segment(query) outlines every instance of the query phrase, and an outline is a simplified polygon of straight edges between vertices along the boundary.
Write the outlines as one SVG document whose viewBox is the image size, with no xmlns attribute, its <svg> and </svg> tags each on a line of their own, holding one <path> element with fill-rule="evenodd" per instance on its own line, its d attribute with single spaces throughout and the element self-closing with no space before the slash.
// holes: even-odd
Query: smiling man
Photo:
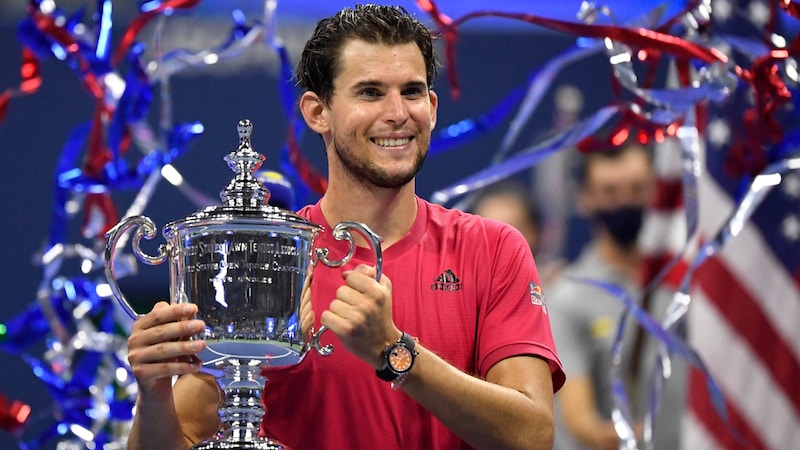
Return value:
<svg viewBox="0 0 800 450">
<path fill-rule="evenodd" d="M 376 282 L 369 249 L 360 247 L 345 270 L 317 266 L 302 299 L 301 326 L 305 330 L 323 325 L 332 330 L 322 340 L 342 349 L 324 358 L 310 352 L 301 363 L 288 369 L 264 370 L 269 379 L 263 400 L 268 409 L 261 432 L 296 449 L 514 449 L 551 448 L 553 441 L 553 395 L 565 379 L 555 350 L 535 264 L 528 243 L 514 227 L 428 203 L 415 194 L 415 178 L 427 155 L 439 101 L 432 88 L 438 63 L 428 29 L 401 7 L 365 5 L 347 9 L 319 22 L 303 53 L 295 74 L 304 91 L 298 106 L 309 128 L 322 137 L 328 161 L 329 188 L 319 202 L 301 209 L 298 214 L 325 227 L 316 242 L 335 251 L 346 251 L 347 243 L 334 240 L 330 233 L 331 225 L 344 221 L 362 222 L 382 237 L 384 276 Z M 192 319 L 195 309 L 159 303 L 152 312 L 136 321 L 129 342 L 129 358 L 140 387 L 137 414 L 128 448 L 181 448 L 214 434 L 220 426 L 215 422 L 218 394 L 212 380 L 195 375 L 200 368 L 188 358 L 198 352 L 197 343 L 175 340 L 195 334 L 203 322 Z M 173 388 L 170 382 L 172 375 L 182 375 Z"/>
</svg>

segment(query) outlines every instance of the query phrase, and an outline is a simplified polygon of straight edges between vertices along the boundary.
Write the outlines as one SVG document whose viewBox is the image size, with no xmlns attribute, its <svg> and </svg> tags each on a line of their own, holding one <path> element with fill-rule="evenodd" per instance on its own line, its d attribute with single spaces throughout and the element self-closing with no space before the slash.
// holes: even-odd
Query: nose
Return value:
<svg viewBox="0 0 800 450">
<path fill-rule="evenodd" d="M 393 92 L 386 95 L 384 106 L 384 120 L 389 123 L 400 124 L 404 123 L 409 118 L 409 114 L 405 100 L 401 93 L 397 92 Z"/>
</svg>

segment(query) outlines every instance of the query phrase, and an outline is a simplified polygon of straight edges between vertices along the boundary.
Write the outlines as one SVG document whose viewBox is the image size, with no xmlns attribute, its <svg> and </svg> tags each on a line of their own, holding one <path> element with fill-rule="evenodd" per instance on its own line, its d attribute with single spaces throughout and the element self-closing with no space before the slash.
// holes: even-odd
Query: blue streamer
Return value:
<svg viewBox="0 0 800 450">
<path fill-rule="evenodd" d="M 5 322 L 6 328 L 6 332 L 4 340 L 0 344 L 0 349 L 14 355 L 22 355 L 24 349 L 31 345 L 38 340 L 49 331 L 49 325 L 41 309 L 38 304 L 32 303 L 26 309 L 10 320 Z"/>
<path fill-rule="evenodd" d="M 622 303 L 626 311 L 625 316 L 621 319 L 612 356 L 614 363 L 612 382 L 612 391 L 617 409 L 617 413 L 625 416 L 628 424 L 632 423 L 630 411 L 630 402 L 627 397 L 619 371 L 619 362 L 621 358 L 621 339 L 627 325 L 625 317 L 630 316 L 648 333 L 656 339 L 672 353 L 676 354 L 698 369 L 706 380 L 713 403 L 719 415 L 727 422 L 728 420 L 723 393 L 699 356 L 694 350 L 672 331 L 664 328 L 643 309 L 639 306 L 639 302 L 628 295 L 622 287 L 615 284 L 593 279 L 574 277 L 568 277 L 574 281 L 595 287 L 606 292 Z M 629 448 L 636 448 L 635 436 L 623 434 L 619 437 L 624 440 Z"/>
<path fill-rule="evenodd" d="M 284 44 L 277 34 L 277 18 L 276 14 L 277 2 L 266 2 L 264 11 L 265 43 L 276 52 L 280 62 L 280 75 L 278 79 L 278 89 L 280 96 L 283 113 L 288 125 L 288 131 L 299 145 L 305 130 L 304 123 L 297 118 L 295 87 L 293 83 L 293 67 Z M 295 191 L 294 202 L 291 209 L 296 210 L 309 199 L 312 191 L 291 161 L 289 143 L 285 142 L 281 147 L 278 164 L 284 176 L 288 178 Z"/>
<path fill-rule="evenodd" d="M 517 88 L 500 101 L 491 111 L 476 118 L 472 119 L 465 119 L 444 128 L 439 134 L 439 138 L 432 141 L 430 145 L 429 156 L 434 156 L 470 141 L 475 138 L 497 127 L 501 121 L 505 119 L 513 106 L 519 102 L 522 95 L 522 90 Z"/>
<path fill-rule="evenodd" d="M 54 185 L 54 199 L 53 203 L 48 245 L 45 251 L 49 250 L 55 245 L 66 241 L 67 229 L 69 215 L 66 209 L 66 204 L 70 197 L 70 191 L 61 186 L 57 176 Z M 77 160 L 79 154 L 85 143 L 92 124 L 87 121 L 75 127 L 71 130 L 58 158 L 55 169 L 55 174 L 62 174 L 72 169 Z"/>
<path fill-rule="evenodd" d="M 117 104 L 114 115 L 108 127 L 107 134 L 108 147 L 112 154 L 112 160 L 106 169 L 112 182 L 117 174 L 125 171 L 124 161 L 121 157 L 121 144 L 123 135 L 129 123 L 141 120 L 146 116 L 153 98 L 150 82 L 139 62 L 139 58 L 144 51 L 144 46 L 138 43 L 132 46 L 127 55 L 129 62 L 129 70 L 125 80 L 125 89 Z"/>
<path fill-rule="evenodd" d="M 152 173 L 171 163 L 186 152 L 195 139 L 205 130 L 200 122 L 192 122 L 179 124 L 174 126 L 168 139 L 171 147 L 166 151 L 154 150 L 141 158 L 134 168 L 128 168 L 124 161 L 118 160 L 113 160 L 106 164 L 103 177 L 98 178 L 86 176 L 79 168 L 74 168 L 61 172 L 57 177 L 58 187 L 67 192 L 103 193 L 116 191 L 135 190 L 141 188 L 144 184 L 144 180 Z"/>
<path fill-rule="evenodd" d="M 444 204 L 455 198 L 498 181 L 527 168 L 532 167 L 551 155 L 565 148 L 574 146 L 580 141 L 593 134 L 620 111 L 620 106 L 608 106 L 599 110 L 590 117 L 548 139 L 522 151 L 518 154 L 475 174 L 468 177 L 453 185 L 433 193 L 431 199 L 435 203 Z"/>
<path fill-rule="evenodd" d="M 112 15 L 112 5 L 111 0 L 97 0 L 97 10 L 98 23 L 96 41 L 95 56 L 98 61 L 108 62 L 110 55 L 110 45 L 113 26 Z"/>
<path fill-rule="evenodd" d="M 602 46 L 595 41 L 587 47 L 578 46 L 563 53 L 546 63 L 543 69 L 531 76 L 526 96 L 517 114 L 512 121 L 501 143 L 500 148 L 494 158 L 493 162 L 498 162 L 505 158 L 511 149 L 521 131 L 538 106 L 545 93 L 550 87 L 556 76 L 566 65 L 602 50 Z"/>
<path fill-rule="evenodd" d="M 109 297 L 99 297 L 95 283 L 85 278 L 79 277 L 62 280 L 51 293 L 49 304 L 64 325 L 72 329 L 73 340 L 81 341 L 80 344 L 49 339 L 49 364 L 28 354 L 21 354 L 24 361 L 31 367 L 33 374 L 45 384 L 59 410 L 60 422 L 41 435 L 21 444 L 22 448 L 39 448 L 51 439 L 65 435 L 76 426 L 95 432 L 92 442 L 96 444 L 113 441 L 113 437 L 103 429 L 96 430 L 101 416 L 111 420 L 131 420 L 134 398 L 122 391 L 125 386 L 111 386 L 107 383 L 103 392 L 93 392 L 92 388 L 98 383 L 97 375 L 102 365 L 112 363 L 116 367 L 126 367 L 115 353 L 114 339 L 123 339 L 114 334 L 118 327 L 114 319 L 114 301 Z M 49 324 L 38 305 L 34 305 L 12 321 L 10 338 L 0 348 L 17 352 L 45 334 Z M 20 340 L 25 335 L 34 337 Z"/>
</svg>

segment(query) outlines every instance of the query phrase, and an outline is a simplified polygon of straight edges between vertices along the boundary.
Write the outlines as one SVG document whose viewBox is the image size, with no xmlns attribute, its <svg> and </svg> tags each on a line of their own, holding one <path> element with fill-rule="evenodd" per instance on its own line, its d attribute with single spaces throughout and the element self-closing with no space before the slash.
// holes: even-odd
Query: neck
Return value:
<svg viewBox="0 0 800 450">
<path fill-rule="evenodd" d="M 400 188 L 388 189 L 349 184 L 345 187 L 331 179 L 325 194 L 321 201 L 322 212 L 326 220 L 331 226 L 343 221 L 355 221 L 364 224 L 381 237 L 382 241 L 382 248 L 387 248 L 404 237 L 411 228 L 416 218 L 417 208 L 413 180 Z M 366 245 L 361 236 L 355 233 L 358 245 Z"/>
<path fill-rule="evenodd" d="M 627 279 L 637 281 L 640 273 L 641 254 L 636 246 L 629 248 L 620 247 L 610 236 L 601 232 L 596 241 L 599 254 L 602 260 L 608 264 L 616 271 L 620 273 Z"/>
</svg>

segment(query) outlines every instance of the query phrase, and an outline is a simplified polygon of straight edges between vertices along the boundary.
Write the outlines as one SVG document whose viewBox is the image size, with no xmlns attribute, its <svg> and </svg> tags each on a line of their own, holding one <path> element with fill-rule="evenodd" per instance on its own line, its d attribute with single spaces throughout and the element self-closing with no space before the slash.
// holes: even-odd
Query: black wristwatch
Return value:
<svg viewBox="0 0 800 450">
<path fill-rule="evenodd" d="M 382 369 L 376 371 L 376 375 L 382 380 L 396 383 L 406 377 L 411 369 L 418 353 L 415 349 L 415 342 L 413 338 L 404 332 L 398 341 L 386 347 L 383 352 L 383 356 L 385 361 Z"/>
</svg>

